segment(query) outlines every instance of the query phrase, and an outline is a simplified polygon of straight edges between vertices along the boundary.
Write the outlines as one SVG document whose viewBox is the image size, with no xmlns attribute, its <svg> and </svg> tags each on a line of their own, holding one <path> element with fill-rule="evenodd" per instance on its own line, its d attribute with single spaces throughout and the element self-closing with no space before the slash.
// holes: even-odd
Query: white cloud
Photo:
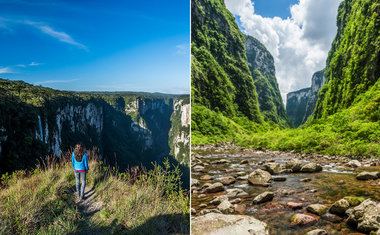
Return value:
<svg viewBox="0 0 380 235">
<path fill-rule="evenodd" d="M 189 46 L 187 45 L 189 44 L 178 44 L 180 45 L 176 45 L 176 50 L 177 48 L 176 54 L 183 55 L 187 54 Z"/>
<path fill-rule="evenodd" d="M 80 79 L 71 79 L 67 80 L 50 80 L 35 82 L 35 84 L 46 84 L 61 83 L 66 83 L 73 82 L 78 80 Z"/>
<path fill-rule="evenodd" d="M 0 74 L 5 74 L 14 73 L 14 71 L 11 71 L 13 70 L 9 67 L 2 67 L 4 68 L 0 68 Z"/>
<path fill-rule="evenodd" d="M 311 86 L 311 78 L 313 73 L 324 68 L 328 52 L 336 32 L 336 18 L 338 6 L 342 0 L 300 0 L 299 3 L 290 7 L 291 18 L 283 19 L 278 17 L 268 18 L 254 13 L 254 3 L 249 0 L 225 0 L 226 6 L 234 16 L 238 16 L 245 33 L 254 37 L 264 44 L 274 57 L 276 70 L 276 75 L 279 86 L 284 102 L 286 101 L 286 93 Z"/>
<path fill-rule="evenodd" d="M 61 32 L 56 30 L 52 27 L 44 23 L 27 20 L 19 20 L 7 18 L 0 17 L 0 28 L 4 28 L 5 29 L 10 30 L 10 26 L 14 25 L 15 24 L 22 24 L 32 26 L 36 28 L 41 31 L 41 32 L 54 38 L 57 39 L 62 42 L 76 46 L 85 50 L 89 49 L 84 45 L 74 40 L 70 35 L 65 32 Z"/>
<path fill-rule="evenodd" d="M 28 21 L 24 21 L 25 24 L 33 26 L 40 30 L 42 32 L 48 35 L 57 39 L 62 42 L 63 42 L 80 47 L 81 48 L 87 50 L 87 47 L 84 45 L 76 41 L 68 34 L 64 32 L 60 32 L 45 24 L 40 23 L 26 20 Z"/>
<path fill-rule="evenodd" d="M 42 64 L 43 63 L 31 62 L 31 63 L 27 65 L 29 66 L 38 66 Z"/>
</svg>

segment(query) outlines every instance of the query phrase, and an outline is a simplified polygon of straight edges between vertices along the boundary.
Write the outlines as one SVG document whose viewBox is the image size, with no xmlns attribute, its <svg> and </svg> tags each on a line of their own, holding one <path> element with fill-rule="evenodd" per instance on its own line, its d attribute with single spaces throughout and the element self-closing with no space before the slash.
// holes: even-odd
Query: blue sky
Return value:
<svg viewBox="0 0 380 235">
<path fill-rule="evenodd" d="M 255 13 L 264 17 L 274 17 L 276 16 L 285 19 L 289 17 L 291 17 L 290 10 L 290 6 L 291 6 L 299 2 L 298 0 L 253 0 L 254 5 L 255 9 Z"/>
<path fill-rule="evenodd" d="M 190 18 L 189 0 L 143 1 L 56 1 L 40 0 L 36 1 L 16 0 L 0 0 L 0 77 L 12 80 L 23 80 L 29 83 L 41 85 L 63 90 L 88 91 L 140 91 L 174 93 L 178 94 L 189 93 L 190 54 L 189 50 Z"/>
</svg>

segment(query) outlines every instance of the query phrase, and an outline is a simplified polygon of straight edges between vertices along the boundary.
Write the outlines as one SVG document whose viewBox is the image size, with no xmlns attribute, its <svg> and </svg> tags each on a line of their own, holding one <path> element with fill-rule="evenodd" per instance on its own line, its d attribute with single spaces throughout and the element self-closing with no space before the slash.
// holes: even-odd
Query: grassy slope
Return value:
<svg viewBox="0 0 380 235">
<path fill-rule="evenodd" d="M 163 167 L 157 165 L 154 170 L 138 174 L 142 172 L 131 171 L 120 174 L 95 160 L 90 160 L 90 170 L 87 176 L 87 187 L 94 188 L 95 200 L 102 203 L 102 209 L 89 217 L 82 213 L 75 202 L 74 192 L 75 180 L 70 162 L 50 163 L 46 170 L 37 170 L 32 174 L 27 174 L 23 171 L 16 171 L 11 178 L 3 176 L 2 182 L 7 185 L 0 190 L 0 234 L 79 234 L 96 232 L 106 234 L 114 233 L 127 234 L 149 234 L 173 232 L 178 233 L 189 233 L 189 199 L 178 186 L 179 175 L 178 171 L 167 165 Z"/>
</svg>

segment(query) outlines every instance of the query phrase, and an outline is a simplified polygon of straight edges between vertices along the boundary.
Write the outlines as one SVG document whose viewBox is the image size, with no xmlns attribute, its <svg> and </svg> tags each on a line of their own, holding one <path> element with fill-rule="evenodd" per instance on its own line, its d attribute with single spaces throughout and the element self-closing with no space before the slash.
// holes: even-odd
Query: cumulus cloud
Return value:
<svg viewBox="0 0 380 235">
<path fill-rule="evenodd" d="M 328 52 L 336 32 L 336 17 L 339 4 L 342 0 L 300 0 L 299 3 L 290 7 L 290 11 L 291 17 L 284 19 L 277 17 L 270 18 L 255 14 L 254 7 L 254 3 L 249 0 L 225 0 L 226 6 L 232 14 L 239 18 L 244 33 L 254 37 L 264 44 L 274 57 L 276 70 L 276 76 L 282 96 L 285 103 L 287 93 L 307 87 L 311 86 L 311 78 L 313 73 L 324 68 Z"/>
</svg>

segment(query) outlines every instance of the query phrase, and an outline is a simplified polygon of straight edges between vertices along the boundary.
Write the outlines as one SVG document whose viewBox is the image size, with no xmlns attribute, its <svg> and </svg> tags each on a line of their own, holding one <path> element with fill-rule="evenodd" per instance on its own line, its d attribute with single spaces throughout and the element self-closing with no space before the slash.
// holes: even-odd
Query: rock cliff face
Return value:
<svg viewBox="0 0 380 235">
<path fill-rule="evenodd" d="M 104 160 L 111 164 L 117 164 L 121 170 L 134 165 L 143 163 L 149 167 L 152 161 L 161 161 L 165 157 L 170 155 L 176 160 L 184 165 L 189 165 L 189 153 L 190 113 L 189 96 L 181 96 L 141 93 L 84 93 L 62 92 L 40 87 L 36 87 L 23 83 L 0 80 L 0 89 L 6 88 L 1 95 L 0 110 L 0 159 L 4 162 L 0 168 L 1 172 L 32 167 L 36 164 L 36 159 L 51 154 L 59 156 L 79 142 L 83 142 L 88 149 L 97 145 Z M 12 89 L 20 86 L 20 95 Z M 30 92 L 34 90 L 39 92 Z"/>
<path fill-rule="evenodd" d="M 312 78 L 312 82 L 310 92 L 309 98 L 307 103 L 306 108 L 305 115 L 304 115 L 302 123 L 306 122 L 309 117 L 313 112 L 317 102 L 318 96 L 319 91 L 324 84 L 325 80 L 324 75 L 324 71 L 322 70 L 323 71 L 319 71 L 313 74 Z"/>
<path fill-rule="evenodd" d="M 303 117 L 305 116 L 306 108 L 310 95 L 311 88 L 306 88 L 293 92 L 291 92 L 287 94 L 287 103 L 286 107 L 287 113 L 289 120 L 294 127 L 297 127 L 302 124 Z"/>
<path fill-rule="evenodd" d="M 287 98 L 287 102 L 286 109 L 289 119 L 294 127 L 297 127 L 305 122 L 313 112 L 318 99 L 318 94 L 320 90 L 324 83 L 324 74 L 323 70 L 317 72 L 313 74 L 312 79 L 312 83 L 310 88 L 306 88 L 293 92 L 288 93 Z"/>
<path fill-rule="evenodd" d="M 275 71 L 274 60 L 272 56 L 268 50 L 256 39 L 250 36 L 246 36 L 245 41 L 245 46 L 247 58 L 248 65 L 252 75 L 258 96 L 258 99 L 261 113 L 265 116 L 266 119 L 278 124 L 283 127 L 287 127 L 288 125 L 287 117 L 275 75 Z"/>
</svg>

